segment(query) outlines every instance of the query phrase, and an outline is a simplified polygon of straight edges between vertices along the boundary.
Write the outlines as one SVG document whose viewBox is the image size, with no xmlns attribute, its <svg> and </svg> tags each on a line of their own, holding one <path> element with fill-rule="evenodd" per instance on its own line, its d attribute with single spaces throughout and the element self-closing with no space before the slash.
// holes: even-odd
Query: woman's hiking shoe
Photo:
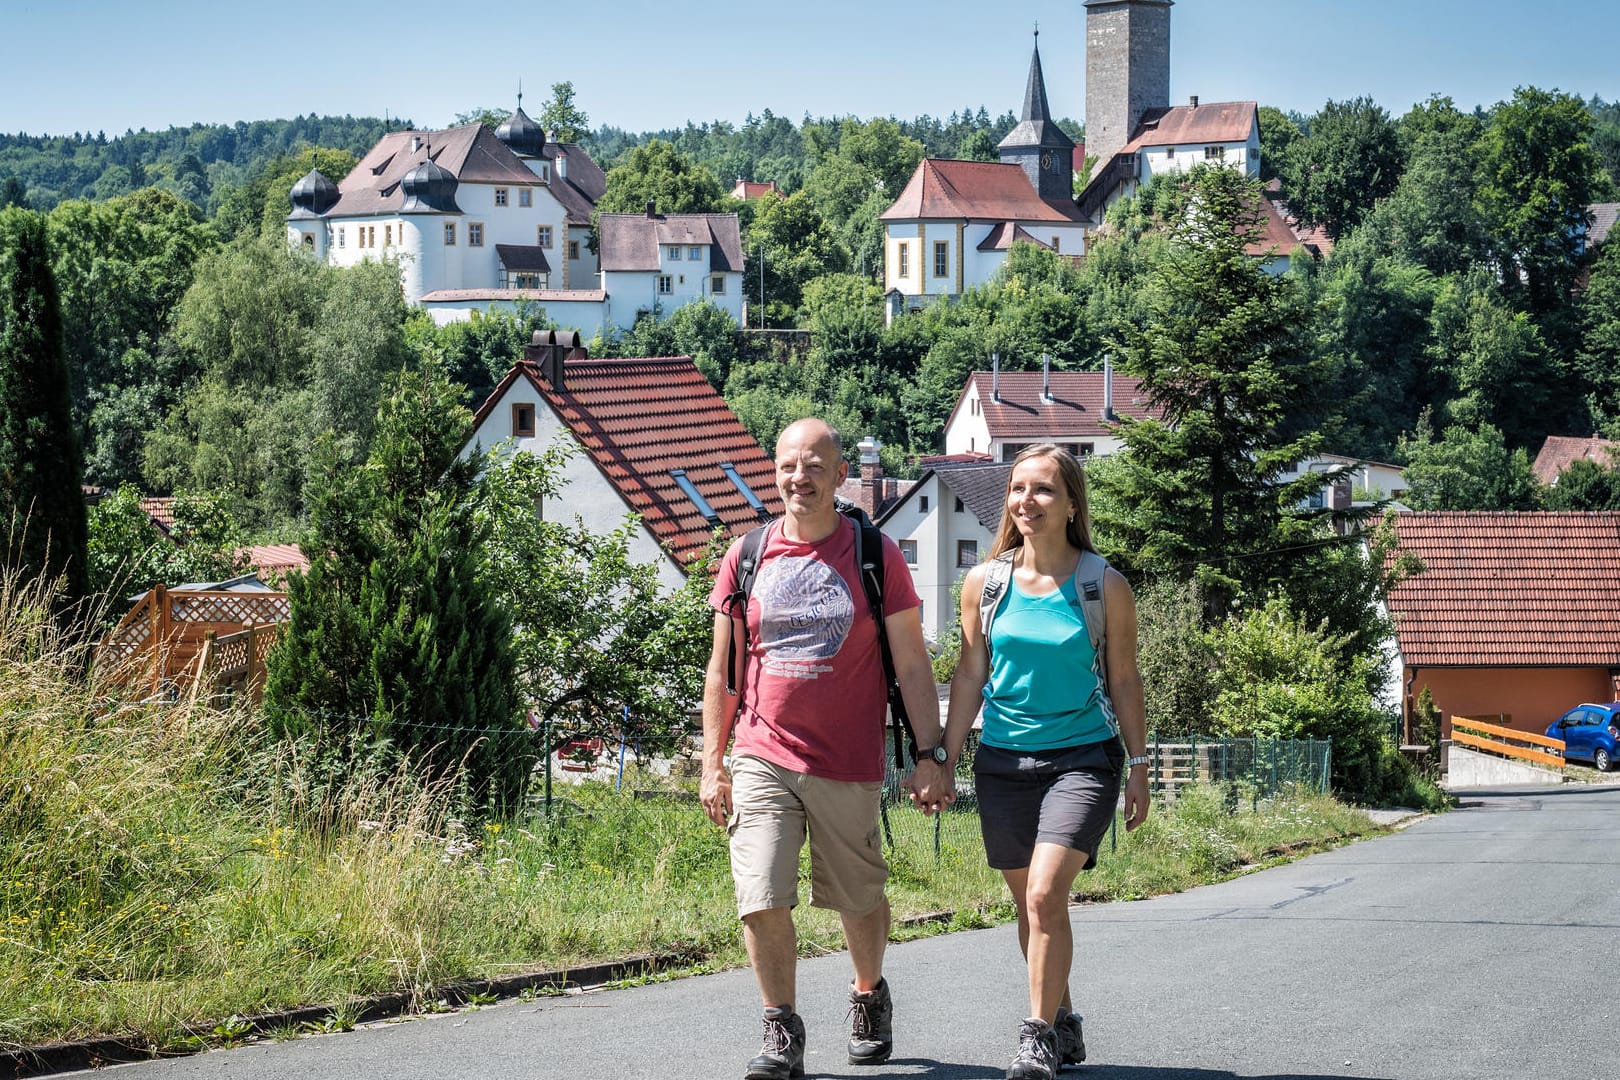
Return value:
<svg viewBox="0 0 1620 1080">
<path fill-rule="evenodd" d="M 804 1075 L 804 1060 L 806 1037 L 803 1021 L 790 1006 L 768 1008 L 764 1009 L 764 1040 L 761 1053 L 748 1063 L 745 1080 L 790 1080 Z"/>
<path fill-rule="evenodd" d="M 848 1062 L 857 1065 L 878 1065 L 886 1062 L 892 1054 L 892 1003 L 886 979 L 881 979 L 872 991 L 861 993 L 851 987 L 849 1016 L 851 1020 L 852 1031 L 848 1044 Z"/>
<path fill-rule="evenodd" d="M 1086 1059 L 1086 1052 L 1083 1038 L 1082 1017 L 1078 1014 L 1071 1011 L 1060 1009 L 1056 1022 L 1053 1026 L 1056 1031 L 1061 1065 L 1073 1065 L 1083 1063 Z"/>
<path fill-rule="evenodd" d="M 1056 1029 L 1039 1018 L 1028 1018 L 1021 1023 L 1019 1035 L 1019 1048 L 1016 1056 L 1005 1075 L 1007 1080 L 1053 1080 L 1061 1066 L 1061 1060 Z"/>
</svg>

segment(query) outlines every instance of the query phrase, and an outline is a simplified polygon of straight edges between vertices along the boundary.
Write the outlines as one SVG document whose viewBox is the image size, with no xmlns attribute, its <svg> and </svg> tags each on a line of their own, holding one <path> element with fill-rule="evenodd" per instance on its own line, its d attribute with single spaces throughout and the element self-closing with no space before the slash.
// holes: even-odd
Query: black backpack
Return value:
<svg viewBox="0 0 1620 1080">
<path fill-rule="evenodd" d="M 868 606 L 875 622 L 886 682 L 888 704 L 896 723 L 893 729 L 896 766 L 903 768 L 905 760 L 901 729 L 910 740 L 913 758 L 917 749 L 917 740 L 904 703 L 894 666 L 883 614 L 884 564 L 882 531 L 859 506 L 841 498 L 837 500 L 838 511 L 855 522 L 855 556 Z M 770 522 L 752 529 L 741 541 L 736 574 L 736 587 L 723 601 L 723 613 L 742 622 L 743 656 L 746 665 L 748 640 L 747 605 L 759 568 L 762 550 Z M 737 643 L 735 629 L 729 640 L 725 690 L 730 695 L 740 697 L 741 689 L 734 681 Z"/>
</svg>

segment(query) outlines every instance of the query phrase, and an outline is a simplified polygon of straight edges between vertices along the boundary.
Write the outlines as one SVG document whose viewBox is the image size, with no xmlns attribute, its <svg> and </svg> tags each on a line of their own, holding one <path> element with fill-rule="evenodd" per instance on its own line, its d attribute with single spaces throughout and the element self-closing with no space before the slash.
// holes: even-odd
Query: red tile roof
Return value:
<svg viewBox="0 0 1620 1080">
<path fill-rule="evenodd" d="M 1596 246 L 1607 241 L 1620 215 L 1620 203 L 1600 203 L 1589 205 L 1586 209 L 1593 215 L 1593 220 L 1587 231 L 1586 241 L 1589 246 Z"/>
<path fill-rule="evenodd" d="M 1620 464 L 1612 455 L 1620 443 L 1597 437 L 1587 438 L 1548 436 L 1536 458 L 1532 470 L 1537 481 L 1546 486 L 1553 486 L 1562 472 L 1577 460 L 1589 460 L 1606 469 Z"/>
<path fill-rule="evenodd" d="M 1286 257 L 1302 246 L 1317 257 L 1326 257 L 1332 253 L 1333 241 L 1321 227 L 1304 227 L 1290 212 L 1279 180 L 1273 179 L 1265 185 L 1261 224 L 1263 231 L 1261 239 L 1246 246 L 1246 253 L 1252 256 L 1265 257 L 1274 254 Z"/>
<path fill-rule="evenodd" d="M 167 535 L 174 528 L 174 505 L 175 501 L 173 497 L 142 497 L 139 502 L 139 508 L 150 517 L 153 523 Z"/>
<path fill-rule="evenodd" d="M 881 215 L 880 220 L 961 219 L 976 221 L 1032 221 L 1077 222 L 1083 220 L 1072 200 L 1047 203 L 1039 197 L 1022 168 L 1011 164 L 957 160 L 923 159 L 897 200 Z"/>
<path fill-rule="evenodd" d="M 1050 250 L 1050 245 L 1037 238 L 1020 225 L 1010 222 L 1002 222 L 993 227 L 983 240 L 977 246 L 977 251 L 1008 250 L 1015 241 L 1026 242 Z"/>
<path fill-rule="evenodd" d="M 1427 569 L 1393 588 L 1387 598 L 1406 666 L 1620 666 L 1620 513 L 1544 512 L 1406 512 L 1392 516 L 1401 549 L 1421 557 Z"/>
<path fill-rule="evenodd" d="M 1133 153 L 1150 146 L 1197 146 L 1228 143 L 1247 142 L 1258 123 L 1256 101 L 1244 101 L 1180 106 L 1146 111 L 1131 140 L 1120 152 Z"/>
<path fill-rule="evenodd" d="M 749 200 L 767 195 L 774 195 L 782 197 L 776 181 L 762 182 L 747 181 L 739 179 L 731 192 L 731 197 L 743 200 Z"/>
<path fill-rule="evenodd" d="M 284 577 L 289 570 L 309 571 L 310 563 L 298 545 L 277 544 L 273 545 L 259 545 L 237 549 L 236 555 L 245 561 L 251 570 L 272 577 Z"/>
<path fill-rule="evenodd" d="M 1039 371 L 1001 372 L 998 379 L 999 401 L 991 400 L 992 372 L 981 371 L 972 373 L 957 408 L 976 384 L 979 393 L 980 405 L 991 438 L 1038 440 L 1109 436 L 1102 416 L 1104 399 L 1104 372 L 1052 372 L 1050 376 L 1051 402 L 1041 400 L 1043 374 Z M 1140 419 L 1157 418 L 1162 411 L 1150 408 L 1141 397 L 1139 379 L 1113 373 L 1113 406 L 1116 418 Z"/>
<path fill-rule="evenodd" d="M 534 362 L 521 361 L 511 369 L 478 411 L 474 426 L 482 422 L 517 378 L 527 378 L 564 422 L 600 470 L 664 548 L 685 569 L 705 550 L 713 529 L 670 474 L 681 468 L 733 537 L 760 523 L 757 514 L 719 466 L 729 462 L 774 517 L 784 511 L 774 480 L 774 463 L 688 356 L 669 358 L 566 360 L 562 391 L 551 387 Z"/>
</svg>

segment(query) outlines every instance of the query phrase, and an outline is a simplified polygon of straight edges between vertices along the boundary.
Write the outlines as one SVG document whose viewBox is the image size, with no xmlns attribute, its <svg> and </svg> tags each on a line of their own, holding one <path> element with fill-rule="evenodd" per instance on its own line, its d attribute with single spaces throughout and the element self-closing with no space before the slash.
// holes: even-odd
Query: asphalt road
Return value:
<svg viewBox="0 0 1620 1080">
<path fill-rule="evenodd" d="M 1620 929 L 1620 789 L 1567 787 L 1469 792 L 1463 808 L 1390 835 L 1192 892 L 1148 901 L 1072 909 L 1078 942 L 1074 991 L 1085 1020 L 1092 1063 L 1064 1075 L 1100 1080 L 1314 1080 L 1340 1076 L 1419 1080 L 1609 1080 L 1620 1076 L 1620 986 L 1613 959 Z M 630 989 L 509 1004 L 321 1037 L 107 1070 L 123 1080 L 182 1080 L 189 1077 L 432 1080 L 519 1078 L 703 1080 L 737 1077 L 758 1046 L 758 1001 L 750 973 L 740 971 Z M 1012 926 L 892 946 L 887 967 L 896 1003 L 896 1058 L 885 1067 L 862 1069 L 845 1064 L 843 1052 L 847 957 L 837 954 L 800 962 L 800 1010 L 809 1025 L 810 1077 L 919 1077 L 931 1080 L 997 1080 L 1010 1057 L 1026 994 Z"/>
</svg>

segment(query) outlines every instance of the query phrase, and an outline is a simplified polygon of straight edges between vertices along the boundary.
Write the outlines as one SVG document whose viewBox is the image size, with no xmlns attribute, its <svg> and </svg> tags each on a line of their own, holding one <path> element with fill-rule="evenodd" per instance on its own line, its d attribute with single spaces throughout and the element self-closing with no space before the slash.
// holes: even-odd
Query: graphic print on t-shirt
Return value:
<svg viewBox="0 0 1620 1080">
<path fill-rule="evenodd" d="M 854 619 L 854 601 L 847 583 L 833 567 L 816 559 L 800 556 L 781 556 L 765 562 L 753 592 L 760 605 L 759 638 L 767 670 L 776 675 L 812 679 L 832 667 L 812 663 L 834 658 L 850 633 Z"/>
</svg>

